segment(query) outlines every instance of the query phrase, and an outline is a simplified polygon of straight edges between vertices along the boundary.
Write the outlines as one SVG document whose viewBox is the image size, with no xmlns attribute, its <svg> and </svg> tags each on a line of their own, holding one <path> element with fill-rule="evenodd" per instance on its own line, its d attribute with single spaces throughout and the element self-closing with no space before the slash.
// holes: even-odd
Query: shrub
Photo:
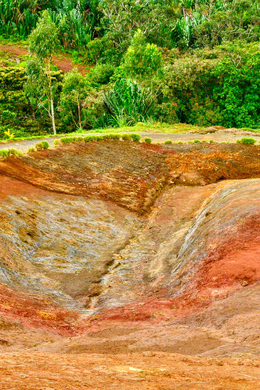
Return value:
<svg viewBox="0 0 260 390">
<path fill-rule="evenodd" d="M 87 142 L 85 143 L 93 141 L 97 141 L 98 137 L 96 136 L 88 136 L 84 137 L 84 142 Z"/>
<path fill-rule="evenodd" d="M 0 158 L 5 159 L 9 158 L 10 157 L 20 157 L 22 154 L 22 152 L 18 150 L 11 148 L 10 149 L 2 150 L 0 152 Z"/>
<path fill-rule="evenodd" d="M 131 140 L 131 136 L 128 134 L 124 134 L 120 137 L 122 137 L 122 140 L 126 141 L 130 141 Z"/>
<path fill-rule="evenodd" d="M 33 147 L 32 147 L 28 149 L 28 153 L 31 153 L 36 152 L 36 149 Z"/>
<path fill-rule="evenodd" d="M 195 143 L 199 143 L 200 141 L 196 139 L 197 140 L 192 141 Z"/>
<path fill-rule="evenodd" d="M 256 140 L 252 138 L 242 138 L 241 140 L 237 140 L 237 143 L 240 143 L 246 145 L 254 145 L 256 142 Z"/>
<path fill-rule="evenodd" d="M 141 138 L 141 136 L 137 134 L 130 134 L 131 139 L 135 142 L 139 142 Z"/>
<path fill-rule="evenodd" d="M 71 143 L 75 142 L 75 137 L 64 137 L 62 138 L 58 141 L 62 144 Z"/>
<path fill-rule="evenodd" d="M 126 77 L 141 78 L 139 79 L 147 78 L 151 79 L 152 76 L 160 71 L 163 65 L 162 54 L 158 47 L 154 44 L 148 43 L 144 34 L 139 28 L 135 33 L 131 41 L 131 44 L 124 55 L 122 64 L 120 66 L 124 76 Z"/>
<path fill-rule="evenodd" d="M 49 143 L 47 141 L 43 141 L 38 143 L 35 145 L 35 147 L 38 151 L 48 149 L 49 147 Z"/>
<path fill-rule="evenodd" d="M 80 142 L 84 142 L 84 137 L 76 137 L 75 136 L 74 141 L 79 143 Z"/>
<path fill-rule="evenodd" d="M 104 85 L 108 84 L 110 82 L 110 78 L 113 76 L 115 69 L 114 65 L 108 64 L 99 64 L 94 67 L 88 75 L 87 77 L 92 87 L 97 89 Z"/>
<path fill-rule="evenodd" d="M 122 137 L 118 134 L 108 134 L 101 136 L 103 140 L 104 139 L 111 139 L 118 140 Z"/>
<path fill-rule="evenodd" d="M 209 143 L 214 143 L 214 140 L 210 140 Z"/>
<path fill-rule="evenodd" d="M 136 82 L 131 80 L 122 79 L 115 82 L 114 89 L 109 91 L 104 94 L 104 101 L 105 113 L 106 115 L 104 124 L 109 124 L 118 127 L 129 125 L 133 125 L 139 122 L 145 122 L 152 117 L 156 102 L 156 96 L 148 89 L 139 86 Z"/>
<path fill-rule="evenodd" d="M 150 144 L 152 143 L 152 139 L 150 138 L 144 138 L 144 142 Z"/>
<path fill-rule="evenodd" d="M 167 145 L 169 144 L 172 144 L 172 141 L 171 140 L 167 140 L 163 143 Z"/>
</svg>

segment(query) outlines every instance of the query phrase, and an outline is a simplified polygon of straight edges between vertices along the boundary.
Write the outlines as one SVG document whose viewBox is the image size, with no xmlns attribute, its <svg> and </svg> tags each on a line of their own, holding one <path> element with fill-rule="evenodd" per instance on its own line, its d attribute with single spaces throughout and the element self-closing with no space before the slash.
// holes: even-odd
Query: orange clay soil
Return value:
<svg viewBox="0 0 260 390">
<path fill-rule="evenodd" d="M 27 390 L 44 389 L 65 390 L 84 389 L 112 389 L 131 390 L 135 389 L 146 390 L 173 390 L 177 389 L 188 390 L 254 390 L 259 389 L 259 368 L 260 360 L 224 359 L 187 357 L 179 355 L 163 353 L 158 352 L 147 356 L 139 353 L 120 354 L 115 356 L 111 355 L 101 355 L 97 354 L 91 355 L 80 354 L 76 355 L 28 353 L 7 353 L 0 356 L 0 372 L 1 386 L 2 390 L 11 389 Z"/>
</svg>

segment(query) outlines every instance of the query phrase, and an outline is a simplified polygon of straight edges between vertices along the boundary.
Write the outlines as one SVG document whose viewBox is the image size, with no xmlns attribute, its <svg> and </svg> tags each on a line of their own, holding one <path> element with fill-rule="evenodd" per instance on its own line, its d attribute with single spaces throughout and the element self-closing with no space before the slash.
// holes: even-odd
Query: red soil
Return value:
<svg viewBox="0 0 260 390">
<path fill-rule="evenodd" d="M 221 180 L 238 179 L 260 176 L 260 166 L 259 161 L 260 151 L 260 147 L 258 146 L 252 148 L 245 146 L 234 144 L 225 144 L 217 145 L 213 144 L 204 146 L 184 145 L 182 151 L 181 147 L 176 154 L 171 154 L 166 161 L 169 164 L 171 173 L 175 179 L 174 184 L 191 185 L 204 185 L 217 182 Z"/>
<path fill-rule="evenodd" d="M 141 213 L 147 211 L 163 188 L 167 180 L 168 170 L 163 157 L 159 152 L 161 147 L 148 148 L 135 143 L 114 141 L 99 142 L 71 144 L 58 148 L 37 153 L 31 153 L 20 158 L 13 158 L 0 163 L 0 173 L 34 185 L 47 190 L 68 194 L 100 198 L 114 202 L 131 210 Z"/>
<path fill-rule="evenodd" d="M 63 55 L 61 56 L 54 56 L 53 58 L 53 62 L 55 66 L 64 73 L 68 72 L 74 68 L 78 69 L 80 73 L 84 75 L 89 72 L 89 67 L 86 66 L 82 64 L 74 64 L 68 56 Z M 7 45 L 0 45 L 0 50 L 8 52 L 16 56 L 27 55 L 29 54 L 28 50 L 21 48 L 17 46 Z"/>
<path fill-rule="evenodd" d="M 111 321 L 120 321 L 133 323 L 137 321 L 144 323 L 148 321 L 152 323 L 159 323 L 170 318 L 175 321 L 204 309 L 217 299 L 222 299 L 226 297 L 230 294 L 247 286 L 255 283 L 260 280 L 260 217 L 256 216 L 245 221 L 239 228 L 235 238 L 229 241 L 223 236 L 219 237 L 219 247 L 213 251 L 200 263 L 196 265 L 197 271 L 191 279 L 190 277 L 187 286 L 183 292 L 173 299 L 169 298 L 171 291 L 168 289 L 161 289 L 149 299 L 144 299 L 140 302 L 109 310 L 98 316 L 91 323 L 95 326 L 103 326 Z"/>
<path fill-rule="evenodd" d="M 0 198 L 1 200 L 5 200 L 10 196 L 14 195 L 19 196 L 33 197 L 36 195 L 42 195 L 46 196 L 48 193 L 45 191 L 39 188 L 26 183 L 20 181 L 0 174 L 0 184 L 1 182 L 0 191 Z"/>
<path fill-rule="evenodd" d="M 22 291 L 16 292 L 3 285 L 0 285 L 0 314 L 5 318 L 12 320 L 19 321 L 24 327 L 44 329 L 65 337 L 77 334 L 79 329 L 76 329 L 75 324 L 79 316 L 76 312 L 65 310 L 55 306 L 52 302 L 42 299 L 33 297 L 21 292 Z"/>
</svg>

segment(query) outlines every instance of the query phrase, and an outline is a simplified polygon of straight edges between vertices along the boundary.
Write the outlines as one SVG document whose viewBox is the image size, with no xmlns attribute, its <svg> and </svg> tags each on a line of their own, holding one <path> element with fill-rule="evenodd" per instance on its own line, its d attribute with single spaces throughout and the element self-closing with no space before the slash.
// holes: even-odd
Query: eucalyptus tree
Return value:
<svg viewBox="0 0 260 390">
<path fill-rule="evenodd" d="M 42 107 L 46 109 L 52 123 L 53 133 L 56 134 L 54 102 L 55 93 L 57 86 L 52 74 L 51 68 L 53 56 L 59 47 L 58 32 L 56 26 L 49 15 L 48 11 L 44 11 L 41 18 L 38 22 L 36 27 L 29 36 L 29 50 L 31 58 L 27 65 L 27 82 L 25 87 L 25 91 L 31 102 L 34 101 L 38 107 Z"/>
</svg>

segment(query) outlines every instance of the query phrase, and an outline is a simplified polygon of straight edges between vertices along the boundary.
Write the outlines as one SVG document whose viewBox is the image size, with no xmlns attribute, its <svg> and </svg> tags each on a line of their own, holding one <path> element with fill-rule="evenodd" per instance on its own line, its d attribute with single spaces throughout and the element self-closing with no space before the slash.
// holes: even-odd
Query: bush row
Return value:
<svg viewBox="0 0 260 390">
<path fill-rule="evenodd" d="M 124 135 L 116 134 L 109 134 L 105 135 L 98 136 L 72 137 L 65 137 L 58 139 L 54 141 L 54 145 L 56 146 L 73 143 L 84 143 L 96 141 L 107 140 L 120 140 L 138 142 L 141 140 L 141 136 L 137 134 L 122 134 Z M 0 159 L 6 160 L 10 157 L 18 157 L 22 156 L 22 152 L 13 148 L 9 148 L 11 149 L 0 150 Z M 35 147 L 29 148 L 28 152 L 31 153 L 48 149 L 50 145 L 47 141 L 42 141 L 36 144 Z M 241 140 L 237 140 L 237 143 L 240 143 L 244 145 L 254 145 L 256 142 L 256 140 L 252 138 L 242 138 Z M 195 140 L 193 141 L 188 141 L 188 143 L 198 143 L 200 142 L 205 143 L 208 141 L 202 140 L 203 141 Z M 151 144 L 152 140 L 149 138 L 144 138 L 144 143 Z M 166 145 L 170 145 L 174 143 L 170 140 L 167 140 L 163 143 Z M 209 143 L 213 143 L 214 141 L 210 139 Z M 182 142 L 177 142 L 177 144 L 182 144 Z"/>
</svg>

